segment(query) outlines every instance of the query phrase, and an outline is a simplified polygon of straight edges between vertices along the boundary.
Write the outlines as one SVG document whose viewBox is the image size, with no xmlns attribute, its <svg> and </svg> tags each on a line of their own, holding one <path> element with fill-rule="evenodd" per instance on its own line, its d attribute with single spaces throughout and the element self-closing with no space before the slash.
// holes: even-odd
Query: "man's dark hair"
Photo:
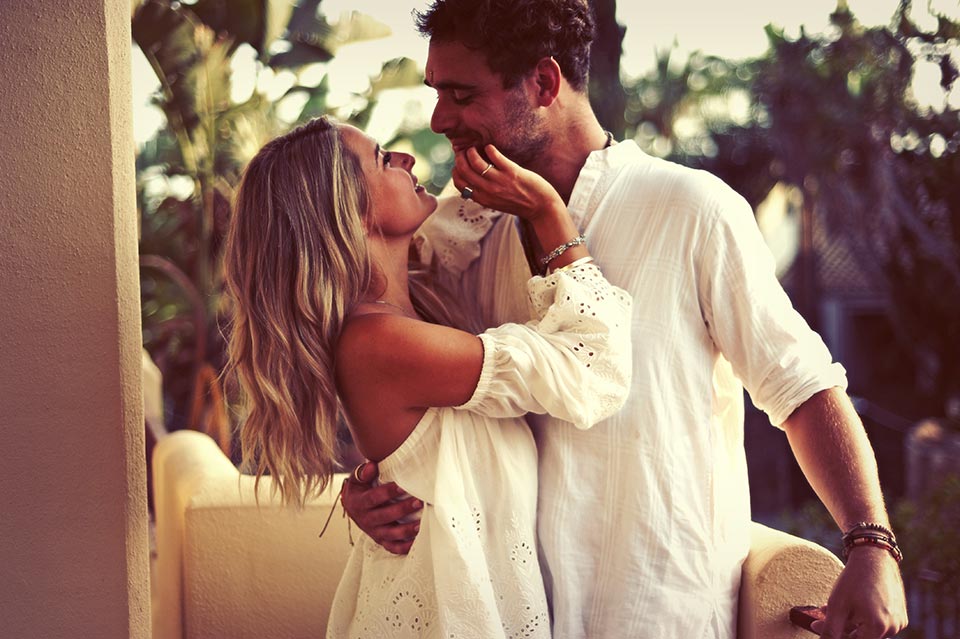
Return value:
<svg viewBox="0 0 960 639">
<path fill-rule="evenodd" d="M 440 42 L 458 42 L 483 54 L 491 70 L 502 75 L 505 88 L 511 88 L 543 58 L 553 56 L 570 85 L 577 91 L 584 91 L 587 86 L 591 45 L 595 31 L 592 11 L 585 0 L 435 0 L 427 10 L 414 12 L 417 27 L 421 34 Z"/>
</svg>

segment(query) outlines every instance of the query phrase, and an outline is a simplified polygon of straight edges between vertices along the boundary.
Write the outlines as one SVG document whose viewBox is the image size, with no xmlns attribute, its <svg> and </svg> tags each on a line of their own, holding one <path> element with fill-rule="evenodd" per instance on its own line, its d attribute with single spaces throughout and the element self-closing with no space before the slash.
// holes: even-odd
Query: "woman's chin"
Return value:
<svg viewBox="0 0 960 639">
<path fill-rule="evenodd" d="M 432 217 L 435 212 L 437 208 L 437 200 L 435 196 L 431 195 L 430 194 L 428 208 L 426 209 L 426 213 L 418 226 L 418 230 Z"/>
</svg>

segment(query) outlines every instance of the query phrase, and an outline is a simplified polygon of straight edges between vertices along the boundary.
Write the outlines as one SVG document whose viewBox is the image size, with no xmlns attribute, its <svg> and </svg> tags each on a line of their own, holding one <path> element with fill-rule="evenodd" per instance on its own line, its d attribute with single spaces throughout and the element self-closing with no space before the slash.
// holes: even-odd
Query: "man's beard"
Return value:
<svg viewBox="0 0 960 639">
<path fill-rule="evenodd" d="M 534 110 L 525 102 L 525 98 L 521 91 L 509 92 L 509 100 L 505 106 L 505 120 L 501 125 L 501 139 L 494 143 L 505 156 L 522 167 L 530 169 L 542 160 L 551 140 L 551 136 Z"/>
</svg>

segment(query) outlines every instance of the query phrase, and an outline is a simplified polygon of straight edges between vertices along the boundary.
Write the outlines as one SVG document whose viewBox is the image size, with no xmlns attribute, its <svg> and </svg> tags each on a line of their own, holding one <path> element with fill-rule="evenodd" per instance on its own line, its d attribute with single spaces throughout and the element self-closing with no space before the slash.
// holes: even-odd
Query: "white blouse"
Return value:
<svg viewBox="0 0 960 639">
<path fill-rule="evenodd" d="M 463 406 L 429 409 L 403 444 L 379 464 L 381 481 L 394 481 L 425 503 L 419 534 L 407 556 L 392 555 L 363 534 L 350 555 L 333 603 L 327 636 L 332 638 L 437 637 L 550 637 L 550 623 L 536 540 L 537 492 L 537 454 L 533 437 L 522 416 L 527 413 L 549 413 L 579 429 L 586 429 L 616 412 L 625 401 L 631 370 L 629 335 L 630 297 L 608 283 L 592 264 L 528 281 L 528 295 L 534 322 L 499 326 L 480 335 L 484 349 L 482 372 L 473 397 Z"/>
</svg>

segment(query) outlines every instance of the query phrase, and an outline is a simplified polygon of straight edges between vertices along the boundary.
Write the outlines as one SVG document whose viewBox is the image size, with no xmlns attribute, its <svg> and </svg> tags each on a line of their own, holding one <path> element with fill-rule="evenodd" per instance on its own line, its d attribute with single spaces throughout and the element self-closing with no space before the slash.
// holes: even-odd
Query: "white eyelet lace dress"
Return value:
<svg viewBox="0 0 960 639">
<path fill-rule="evenodd" d="M 349 558 L 334 599 L 327 634 L 329 638 L 370 639 L 426 637 L 491 639 L 550 636 L 550 619 L 538 560 L 535 529 L 537 510 L 537 456 L 535 443 L 523 416 L 526 412 L 547 413 L 585 429 L 616 412 L 624 404 L 631 373 L 630 321 L 631 297 L 608 283 L 593 264 L 529 280 L 528 293 L 536 320 L 523 325 L 507 324 L 480 334 L 484 349 L 482 373 L 473 397 L 461 407 L 429 408 L 406 441 L 379 464 L 381 481 L 393 481 L 424 502 L 420 532 L 407 556 L 392 555 L 362 533 Z"/>
</svg>

